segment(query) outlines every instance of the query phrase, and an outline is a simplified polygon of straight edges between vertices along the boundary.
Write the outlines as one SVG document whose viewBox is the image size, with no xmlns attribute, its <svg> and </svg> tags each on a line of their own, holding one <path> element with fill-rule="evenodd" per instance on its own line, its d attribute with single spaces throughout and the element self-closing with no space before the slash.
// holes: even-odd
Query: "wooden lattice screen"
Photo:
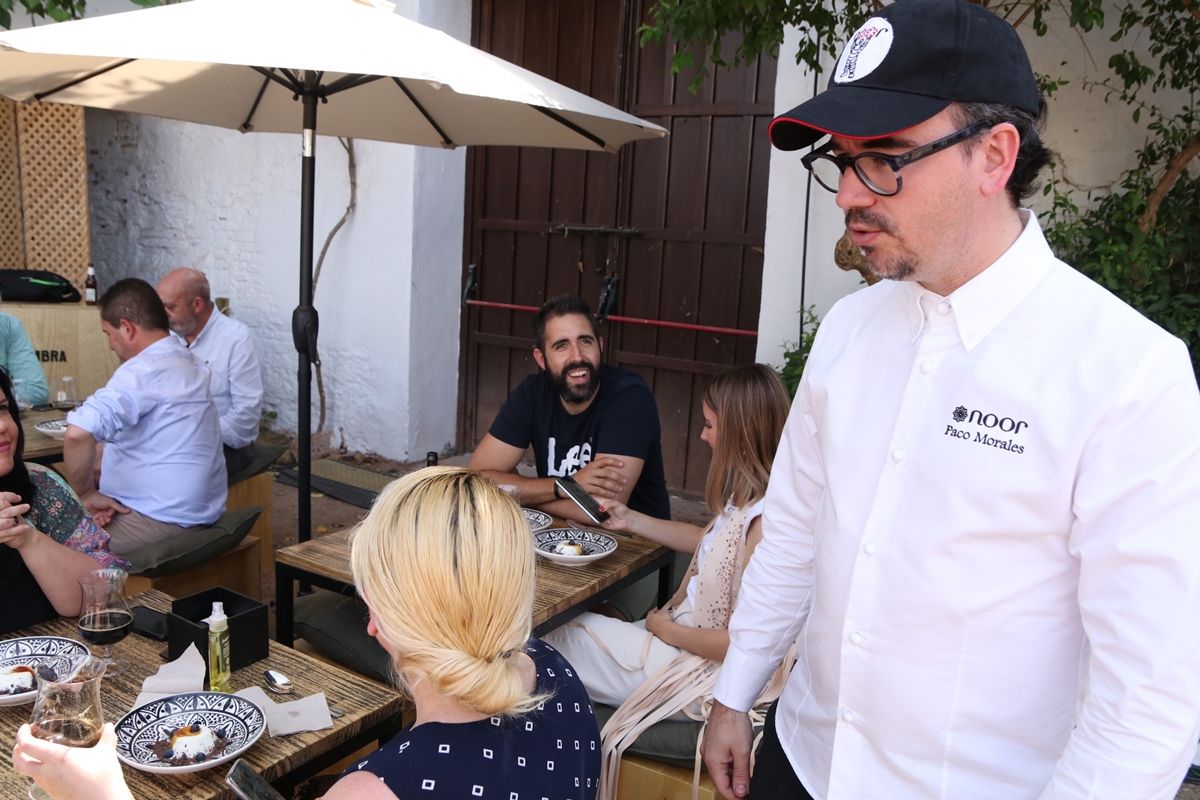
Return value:
<svg viewBox="0 0 1200 800">
<path fill-rule="evenodd" d="M 83 112 L 79 107 L 48 103 L 19 104 L 0 98 L 0 227 L 0 266 L 52 270 L 72 281 L 81 291 L 90 257 L 86 158 Z"/>
<path fill-rule="evenodd" d="M 0 98 L 0 268 L 14 268 L 23 267 L 25 263 L 23 240 L 20 189 L 20 171 L 18 156 L 15 103 L 5 98 Z"/>
</svg>

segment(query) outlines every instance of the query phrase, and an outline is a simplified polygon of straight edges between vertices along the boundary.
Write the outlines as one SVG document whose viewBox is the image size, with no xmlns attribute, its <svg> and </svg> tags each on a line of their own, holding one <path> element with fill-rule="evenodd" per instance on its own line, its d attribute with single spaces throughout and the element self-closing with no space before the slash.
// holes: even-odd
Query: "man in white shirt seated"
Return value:
<svg viewBox="0 0 1200 800">
<path fill-rule="evenodd" d="M 1023 45 L 1011 26 L 980 5 L 957 0 L 901 0 L 881 8 L 850 38 L 824 92 L 773 121 L 768 131 L 779 160 L 793 159 L 835 196 L 855 245 L 881 281 L 839 300 L 820 325 L 773 465 L 758 546 L 744 574 L 704 739 L 704 756 L 716 786 L 726 798 L 846 800 L 1172 800 L 1194 755 L 1200 726 L 1200 535 L 1200 393 L 1185 345 L 1053 255 L 1034 213 L 1020 206 L 1050 156 L 1039 136 L 1045 105 Z M 751 725 L 745 713 L 794 641 L 798 660 L 766 722 L 752 777 L 748 777 Z"/>
<path fill-rule="evenodd" d="M 212 302 L 209 282 L 203 272 L 188 268 L 178 268 L 166 274 L 158 283 L 157 292 L 166 310 L 170 328 L 199 361 L 207 365 L 212 375 L 212 394 L 217 406 L 228 474 L 235 473 L 250 463 L 261 417 L 263 390 L 261 370 L 253 335 L 246 325 L 220 312 Z"/>
<path fill-rule="evenodd" d="M 109 382 L 68 415 L 63 457 L 68 480 L 96 521 L 111 535 L 111 549 L 118 554 L 215 522 L 223 512 L 228 493 L 217 410 L 211 394 L 209 373 L 169 331 L 166 312 L 153 287 L 144 281 L 130 278 L 116 282 L 99 300 L 101 327 L 121 363 Z M 94 476 L 97 443 L 104 443 L 104 469 L 97 489 Z"/>
</svg>

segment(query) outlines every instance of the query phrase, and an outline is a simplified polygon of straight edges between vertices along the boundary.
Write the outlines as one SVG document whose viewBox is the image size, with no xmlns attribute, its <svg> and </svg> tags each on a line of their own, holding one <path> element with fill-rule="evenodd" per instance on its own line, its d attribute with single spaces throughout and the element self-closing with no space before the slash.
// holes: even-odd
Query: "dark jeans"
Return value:
<svg viewBox="0 0 1200 800">
<path fill-rule="evenodd" d="M 755 764 L 750 786 L 750 800 L 812 800 L 811 796 L 798 779 L 778 739 L 775 722 L 778 700 L 770 707 L 764 726 L 763 735 L 756 752 Z"/>
</svg>

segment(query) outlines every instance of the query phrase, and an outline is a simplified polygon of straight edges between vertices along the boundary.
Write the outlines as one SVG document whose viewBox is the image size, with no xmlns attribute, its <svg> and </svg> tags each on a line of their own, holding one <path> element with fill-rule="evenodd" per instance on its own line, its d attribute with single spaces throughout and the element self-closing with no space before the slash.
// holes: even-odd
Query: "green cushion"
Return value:
<svg viewBox="0 0 1200 800">
<path fill-rule="evenodd" d="M 304 639 L 321 654 L 355 671 L 390 684 L 392 672 L 390 657 L 366 630 L 368 613 L 365 605 L 358 596 L 348 597 L 329 591 L 317 589 L 310 594 L 296 597 L 294 612 L 295 636 Z"/>
<path fill-rule="evenodd" d="M 695 749 L 701 726 L 701 722 L 689 720 L 673 720 L 668 719 L 659 722 L 642 732 L 638 739 L 624 751 L 690 769 L 694 766 Z M 602 729 L 616 709 L 610 706 L 593 703 L 598 723 Z"/>
<path fill-rule="evenodd" d="M 235 548 L 247 534 L 261 512 L 257 506 L 228 511 L 212 526 L 195 528 L 177 536 L 138 548 L 125 554 L 131 565 L 130 573 L 152 577 L 174 574 L 188 570 Z"/>
<path fill-rule="evenodd" d="M 286 449 L 286 445 L 277 445 L 265 444 L 257 441 L 252 444 L 253 450 L 252 461 L 247 465 L 235 473 L 229 474 L 227 480 L 229 486 L 256 475 L 264 471 L 275 462 Z"/>
</svg>

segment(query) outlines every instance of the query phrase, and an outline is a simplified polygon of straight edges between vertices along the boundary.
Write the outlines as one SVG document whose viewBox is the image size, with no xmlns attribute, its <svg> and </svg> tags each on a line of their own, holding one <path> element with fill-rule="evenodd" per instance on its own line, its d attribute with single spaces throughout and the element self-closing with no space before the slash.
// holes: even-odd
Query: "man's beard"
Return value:
<svg viewBox="0 0 1200 800">
<path fill-rule="evenodd" d="M 169 324 L 170 330 L 182 337 L 186 338 L 194 334 L 199 326 L 196 317 L 189 320 L 182 320 L 178 322 L 173 322 Z"/>
<path fill-rule="evenodd" d="M 594 396 L 599 384 L 598 370 L 590 363 L 585 360 L 566 365 L 558 374 L 551 373 L 552 382 L 563 401 L 572 404 L 578 404 L 588 401 Z M 588 369 L 588 382 L 581 386 L 574 386 L 569 383 L 567 376 L 570 371 L 582 368 Z"/>
<path fill-rule="evenodd" d="M 882 279 L 900 281 L 910 279 L 917 270 L 917 262 L 910 254 L 897 256 L 889 263 L 882 263 L 874 254 L 875 250 L 874 246 L 864 246 L 859 248 L 863 258 L 874 275 Z M 894 228 L 889 220 L 880 215 L 864 209 L 853 209 L 844 214 L 847 228 L 854 222 L 866 224 L 896 238 Z"/>
</svg>

